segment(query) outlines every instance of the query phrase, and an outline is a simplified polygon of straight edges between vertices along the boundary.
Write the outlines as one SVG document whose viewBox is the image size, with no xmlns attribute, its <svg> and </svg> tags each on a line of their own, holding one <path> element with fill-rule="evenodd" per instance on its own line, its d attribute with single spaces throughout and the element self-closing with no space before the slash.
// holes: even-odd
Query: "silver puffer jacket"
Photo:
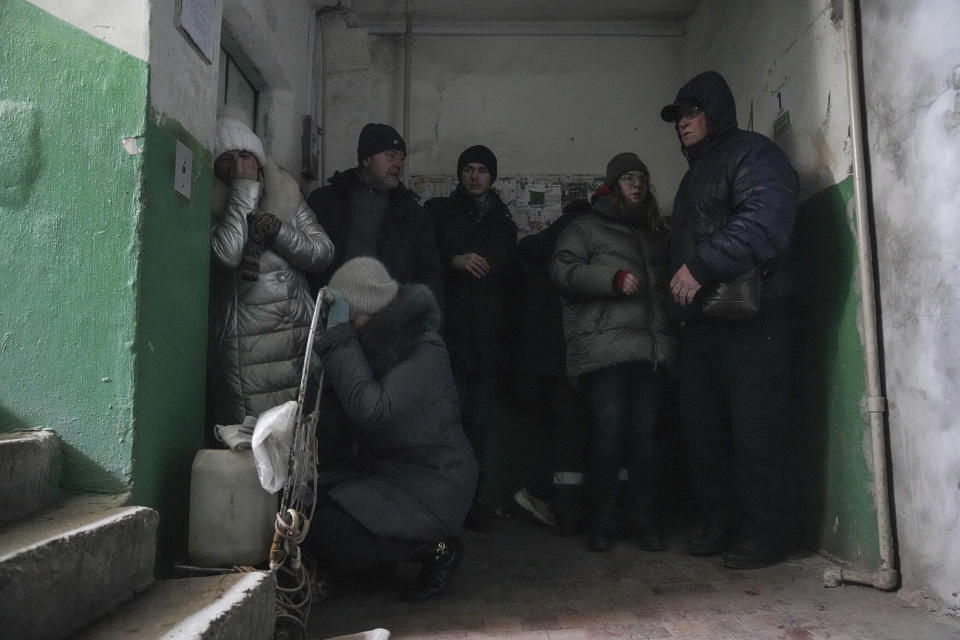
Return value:
<svg viewBox="0 0 960 640">
<path fill-rule="evenodd" d="M 209 358 L 210 386 L 217 424 L 236 424 L 297 396 L 313 304 L 304 272 L 320 272 L 332 262 L 334 251 L 331 241 L 302 197 L 296 182 L 275 163 L 268 161 L 264 171 L 263 198 L 258 181 L 237 179 L 228 186 L 218 182 L 215 198 L 211 242 L 212 252 L 211 305 Z M 273 214 L 282 222 L 277 236 L 267 244 L 260 259 L 258 280 L 250 281 L 241 278 L 239 268 L 248 238 L 247 215 L 256 211 Z"/>
</svg>

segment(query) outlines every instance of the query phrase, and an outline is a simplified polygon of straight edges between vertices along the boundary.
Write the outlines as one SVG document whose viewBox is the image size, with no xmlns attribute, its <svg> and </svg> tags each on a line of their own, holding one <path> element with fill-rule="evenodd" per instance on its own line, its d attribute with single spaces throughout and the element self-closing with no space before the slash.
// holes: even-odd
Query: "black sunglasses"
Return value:
<svg viewBox="0 0 960 640">
<path fill-rule="evenodd" d="M 679 108 L 676 113 L 675 120 L 677 123 L 682 119 L 686 117 L 691 117 L 703 111 L 703 107 L 699 105 L 690 105 Z"/>
</svg>

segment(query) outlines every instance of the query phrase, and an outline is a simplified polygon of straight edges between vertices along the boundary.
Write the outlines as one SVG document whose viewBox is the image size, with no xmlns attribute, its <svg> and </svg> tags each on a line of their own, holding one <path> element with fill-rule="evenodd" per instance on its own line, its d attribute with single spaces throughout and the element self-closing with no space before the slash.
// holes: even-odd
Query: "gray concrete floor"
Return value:
<svg viewBox="0 0 960 640">
<path fill-rule="evenodd" d="M 599 638 L 722 640 L 728 639 L 839 640 L 941 640 L 960 638 L 960 618 L 911 606 L 901 594 L 882 592 L 863 586 L 823 587 L 822 572 L 832 564 L 818 555 L 798 549 L 780 566 L 747 572 L 724 569 L 718 557 L 692 557 L 683 553 L 683 533 L 678 531 L 667 552 L 644 552 L 623 539 L 614 551 L 602 555 L 586 551 L 579 537 L 562 537 L 524 517 L 500 519 L 500 529 L 491 533 L 463 533 L 468 556 L 447 592 L 435 601 L 414 605 L 400 602 L 395 585 L 335 585 L 326 598 L 312 608 L 307 637 L 315 640 L 382 627 L 390 630 L 392 639 L 470 639 L 488 638 L 552 640 Z M 416 567 L 403 565 L 400 576 L 411 575 Z"/>
</svg>

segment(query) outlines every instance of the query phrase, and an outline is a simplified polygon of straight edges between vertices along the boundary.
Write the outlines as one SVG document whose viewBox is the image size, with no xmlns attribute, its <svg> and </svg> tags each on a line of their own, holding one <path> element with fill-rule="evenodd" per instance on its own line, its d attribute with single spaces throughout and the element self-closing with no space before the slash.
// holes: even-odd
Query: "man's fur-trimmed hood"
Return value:
<svg viewBox="0 0 960 640">
<path fill-rule="evenodd" d="M 390 371 L 409 357 L 420 342 L 425 333 L 437 333 L 441 320 L 440 310 L 431 291 L 426 285 L 412 283 L 401 285 L 397 295 L 387 306 L 372 316 L 369 321 L 357 330 L 357 336 L 375 378 L 380 381 Z"/>
</svg>

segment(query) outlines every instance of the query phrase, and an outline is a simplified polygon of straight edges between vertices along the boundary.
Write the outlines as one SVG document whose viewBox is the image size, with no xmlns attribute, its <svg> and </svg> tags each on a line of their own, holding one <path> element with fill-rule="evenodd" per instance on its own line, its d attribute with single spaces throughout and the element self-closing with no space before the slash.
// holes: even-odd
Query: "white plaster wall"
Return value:
<svg viewBox="0 0 960 640">
<path fill-rule="evenodd" d="M 267 114 L 263 135 L 267 153 L 297 179 L 301 179 L 301 115 L 312 113 L 314 88 L 313 83 L 313 34 L 316 24 L 312 4 L 307 0 L 223 0 L 223 25 L 243 48 L 245 53 L 266 82 L 266 90 L 261 93 L 261 111 Z M 216 77 L 213 86 L 216 91 Z"/>
<path fill-rule="evenodd" d="M 570 173 L 603 174 L 607 160 L 620 151 L 635 150 L 647 163 L 662 199 L 669 205 L 685 166 L 672 130 L 659 120 L 659 108 L 672 98 L 679 73 L 681 40 L 669 37 L 518 35 L 455 36 L 415 35 L 412 49 L 410 133 L 407 137 L 409 175 L 455 173 L 458 154 L 472 144 L 486 144 L 497 154 L 499 175 Z M 326 84 L 326 175 L 356 165 L 356 139 L 364 123 L 371 121 L 386 122 L 401 130 L 403 119 L 403 36 L 373 36 L 344 26 L 341 17 L 325 20 Z"/>
<path fill-rule="evenodd" d="M 30 0 L 34 5 L 150 64 L 150 95 L 158 120 L 174 119 L 202 143 L 212 149 L 215 132 L 221 18 L 265 81 L 261 96 L 261 111 L 267 114 L 263 136 L 267 152 L 294 176 L 300 179 L 301 157 L 301 115 L 314 113 L 313 32 L 315 28 L 314 10 L 310 0 L 213 0 L 215 59 L 209 64 L 192 45 L 188 38 L 177 26 L 176 2 L 166 0 Z"/>
<path fill-rule="evenodd" d="M 348 27 L 343 15 L 332 15 L 322 19 L 322 49 L 324 81 L 322 87 L 322 104 L 323 128 L 321 144 L 321 182 L 325 182 L 335 171 L 346 169 L 357 165 L 356 151 L 359 132 L 367 122 L 380 122 L 389 124 L 402 133 L 403 109 L 403 36 L 369 36 L 365 29 Z M 411 143 L 407 140 L 408 153 L 412 153 Z"/>
<path fill-rule="evenodd" d="M 835 2 L 830 0 L 779 0 L 772 2 L 759 2 L 755 0 L 706 0 L 687 22 L 687 45 L 684 56 L 684 80 L 674 86 L 674 92 L 687 80 L 703 70 L 713 69 L 724 75 L 735 95 L 740 128 L 749 128 L 750 106 L 753 101 L 753 130 L 774 139 L 773 125 L 781 106 L 790 112 L 792 127 L 775 139 L 788 155 L 801 177 L 801 200 L 843 180 L 851 171 L 852 157 L 848 129 L 850 123 L 846 79 L 842 24 L 832 19 Z"/>
<path fill-rule="evenodd" d="M 960 5 L 954 0 L 873 0 L 862 5 L 864 77 L 880 291 L 884 355 L 898 544 L 905 588 L 919 595 L 928 595 L 956 610 L 960 607 L 960 427 L 960 366 L 960 188 Z"/>
<path fill-rule="evenodd" d="M 190 45 L 188 39 L 178 28 L 174 2 L 153 0 L 30 0 L 33 4 L 65 21 L 150 64 L 150 97 L 159 119 L 171 118 L 177 121 L 191 134 L 207 146 L 212 147 L 214 135 L 214 118 L 217 89 L 216 58 L 211 65 Z M 214 39 L 218 42 L 221 0 L 214 0 L 215 28 Z"/>
<path fill-rule="evenodd" d="M 149 0 L 30 0 L 30 2 L 51 14 L 142 60 L 147 60 L 148 46 Z"/>
<path fill-rule="evenodd" d="M 215 113 L 217 101 L 217 72 L 219 61 L 219 46 L 214 46 L 214 61 L 208 62 L 192 44 L 188 36 L 179 29 L 175 2 L 154 0 L 151 4 L 149 60 L 150 64 L 150 99 L 158 121 L 169 119 L 178 122 L 188 132 L 211 150 L 215 139 Z M 214 0 L 213 37 L 215 43 L 219 41 L 222 0 Z"/>
<path fill-rule="evenodd" d="M 267 153 L 295 177 L 300 178 L 301 158 L 301 115 L 311 113 L 313 106 L 313 72 L 312 31 L 315 25 L 313 9 L 308 0 L 215 0 L 214 59 L 210 65 L 192 46 L 176 25 L 175 2 L 154 2 L 150 28 L 151 98 L 159 118 L 170 118 L 179 122 L 193 135 L 212 150 L 215 137 L 218 72 L 221 54 L 220 49 L 221 25 L 229 31 L 262 78 L 260 110 L 264 115 L 262 135 Z"/>
</svg>

